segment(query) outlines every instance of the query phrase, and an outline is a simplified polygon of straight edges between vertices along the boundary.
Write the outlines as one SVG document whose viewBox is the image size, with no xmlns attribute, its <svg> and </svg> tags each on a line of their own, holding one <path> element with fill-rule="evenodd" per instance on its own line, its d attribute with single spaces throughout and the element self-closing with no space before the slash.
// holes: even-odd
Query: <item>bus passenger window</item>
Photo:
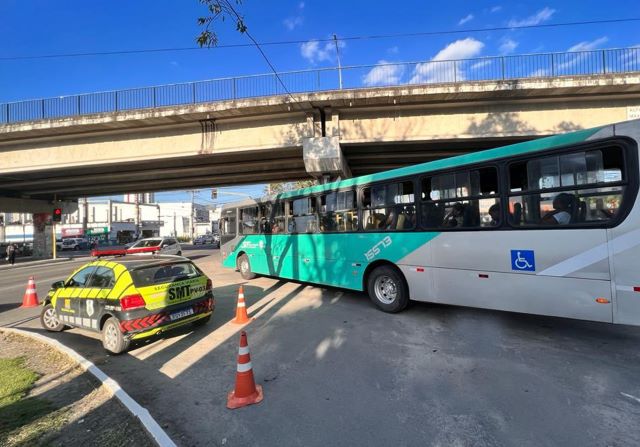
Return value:
<svg viewBox="0 0 640 447">
<path fill-rule="evenodd" d="M 624 177 L 624 159 L 621 148 L 617 147 L 605 148 L 537 158 L 511 164 L 509 171 L 510 175 L 510 191 L 513 193 L 509 200 L 509 218 L 512 226 L 530 226 L 553 227 L 605 222 L 615 217 L 621 205 L 626 181 Z"/>
<path fill-rule="evenodd" d="M 258 208 L 257 206 L 240 209 L 240 234 L 255 234 L 259 233 Z"/>
<path fill-rule="evenodd" d="M 416 227 L 416 215 L 414 203 L 415 199 L 413 181 L 402 182 L 383 185 L 374 185 L 363 190 L 363 214 L 362 214 L 364 229 L 370 231 L 393 231 L 410 230 Z"/>
<path fill-rule="evenodd" d="M 315 211 L 315 198 L 308 197 L 297 199 L 292 201 L 292 208 L 293 212 L 289 224 L 289 233 L 312 233 L 318 231 L 317 218 Z"/>
<path fill-rule="evenodd" d="M 319 219 L 321 232 L 336 232 L 357 231 L 357 223 L 356 195 L 355 191 L 341 191 L 339 192 L 334 192 L 324 195 L 319 198 Z"/>
<path fill-rule="evenodd" d="M 486 167 L 423 178 L 421 184 L 422 188 L 421 195 L 422 202 L 421 209 L 421 215 L 422 227 L 428 229 L 454 229 L 477 228 L 490 228 L 499 226 L 501 218 L 497 170 L 493 167 Z"/>
<path fill-rule="evenodd" d="M 271 233 L 276 234 L 285 232 L 285 204 L 282 202 L 276 202 L 272 207 L 270 223 L 271 227 Z"/>
</svg>

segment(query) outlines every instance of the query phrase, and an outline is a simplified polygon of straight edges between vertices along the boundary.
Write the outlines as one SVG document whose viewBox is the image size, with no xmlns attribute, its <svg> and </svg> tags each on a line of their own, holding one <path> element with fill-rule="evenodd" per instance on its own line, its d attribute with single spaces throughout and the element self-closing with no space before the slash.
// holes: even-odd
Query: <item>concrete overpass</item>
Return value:
<svg viewBox="0 0 640 447">
<path fill-rule="evenodd" d="M 604 65 L 601 73 L 486 80 L 397 85 L 368 88 L 355 88 L 206 102 L 50 118 L 46 116 L 44 99 L 41 119 L 0 124 L 0 198 L 0 208 L 31 200 L 74 199 L 78 197 L 141 191 L 154 191 L 299 179 L 325 169 L 314 164 L 314 150 L 319 142 L 337 150 L 337 158 L 330 163 L 333 174 L 358 175 L 524 140 L 633 118 L 640 107 L 640 67 L 610 73 Z M 79 111 L 82 97 L 74 97 Z"/>
</svg>

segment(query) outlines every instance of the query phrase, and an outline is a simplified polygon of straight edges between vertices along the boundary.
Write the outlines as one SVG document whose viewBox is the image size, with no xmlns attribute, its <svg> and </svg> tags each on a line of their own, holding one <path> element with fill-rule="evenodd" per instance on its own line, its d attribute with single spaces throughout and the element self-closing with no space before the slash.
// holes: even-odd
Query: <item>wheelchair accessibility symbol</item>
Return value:
<svg viewBox="0 0 640 447">
<path fill-rule="evenodd" d="M 511 260 L 512 270 L 521 271 L 535 271 L 535 258 L 533 250 L 511 250 Z"/>
</svg>

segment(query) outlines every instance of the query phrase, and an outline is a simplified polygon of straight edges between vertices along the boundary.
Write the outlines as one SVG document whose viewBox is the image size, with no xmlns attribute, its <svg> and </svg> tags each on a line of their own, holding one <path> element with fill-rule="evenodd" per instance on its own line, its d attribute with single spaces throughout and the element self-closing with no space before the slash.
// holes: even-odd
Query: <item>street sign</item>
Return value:
<svg viewBox="0 0 640 447">
<path fill-rule="evenodd" d="M 99 227 L 95 228 L 88 228 L 86 232 L 87 235 L 92 236 L 107 234 L 109 233 L 109 227 Z"/>
</svg>

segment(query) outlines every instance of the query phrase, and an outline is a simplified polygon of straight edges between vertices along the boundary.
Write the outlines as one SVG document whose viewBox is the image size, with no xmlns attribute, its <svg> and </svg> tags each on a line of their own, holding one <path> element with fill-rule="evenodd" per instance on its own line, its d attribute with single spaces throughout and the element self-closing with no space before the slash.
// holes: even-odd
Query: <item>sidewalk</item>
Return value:
<svg viewBox="0 0 640 447">
<path fill-rule="evenodd" d="M 55 264 L 63 262 L 73 261 L 88 260 L 92 258 L 87 255 L 82 255 L 75 257 L 71 256 L 60 257 L 56 259 L 35 259 L 35 260 L 31 257 L 16 258 L 16 262 L 14 266 L 11 266 L 6 260 L 2 259 L 3 262 L 0 265 L 0 271 L 4 270 L 24 268 L 38 265 Z"/>
</svg>

